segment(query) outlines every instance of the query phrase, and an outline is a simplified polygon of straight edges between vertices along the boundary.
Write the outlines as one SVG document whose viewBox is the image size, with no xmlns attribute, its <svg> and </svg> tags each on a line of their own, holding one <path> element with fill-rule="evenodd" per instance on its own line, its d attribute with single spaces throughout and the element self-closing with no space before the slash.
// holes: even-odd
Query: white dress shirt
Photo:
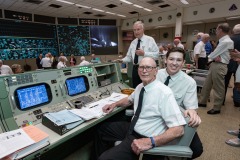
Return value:
<svg viewBox="0 0 240 160">
<path fill-rule="evenodd" d="M 144 52 L 144 56 L 138 56 L 138 63 L 145 57 L 151 57 L 156 60 L 158 60 L 159 54 L 159 49 L 155 41 L 152 37 L 145 35 L 144 34 L 141 38 L 140 47 Z M 124 63 L 128 62 L 132 62 L 134 61 L 135 53 L 138 41 L 138 37 L 131 42 L 131 43 L 126 56 L 122 59 Z"/>
<path fill-rule="evenodd" d="M 214 51 L 208 56 L 210 59 L 214 59 L 218 56 L 222 57 L 221 58 L 221 62 L 227 64 L 228 64 L 230 59 L 230 55 L 228 49 L 233 49 L 234 47 L 234 43 L 230 38 L 228 35 L 227 35 L 223 36 L 223 37 L 219 39 L 219 43 Z"/>
<path fill-rule="evenodd" d="M 51 67 L 52 62 L 50 58 L 46 57 L 42 58 L 42 59 L 40 63 L 41 64 L 43 68 L 47 68 Z"/>
<path fill-rule="evenodd" d="M 173 93 L 178 104 L 180 106 L 186 109 L 197 109 L 198 107 L 197 88 L 196 82 L 193 78 L 189 76 L 185 73 L 182 71 L 180 71 L 174 75 L 172 75 L 170 80 L 169 81 L 168 87 L 170 87 L 173 92 Z M 169 75 L 166 70 L 166 68 L 164 69 L 160 69 L 158 72 L 157 76 L 157 80 L 160 80 L 163 84 Z"/>
<path fill-rule="evenodd" d="M 57 69 L 64 68 L 66 68 L 67 67 L 64 62 L 60 61 L 59 61 L 57 65 Z"/>
<path fill-rule="evenodd" d="M 194 50 L 194 55 L 197 55 L 202 58 L 206 58 L 206 54 L 205 45 L 203 42 L 204 41 L 201 41 L 195 45 Z"/>
<path fill-rule="evenodd" d="M 8 75 L 13 74 L 12 69 L 7 65 L 2 65 L 0 68 L 0 73 L 1 71 L 0 75 Z"/>
<path fill-rule="evenodd" d="M 134 102 L 134 113 L 135 113 L 138 106 L 139 95 L 142 88 L 144 87 L 145 91 L 144 92 L 143 100 L 142 105 L 142 109 L 137 122 L 134 128 L 135 131 L 140 134 L 148 137 L 152 136 L 156 136 L 161 134 L 165 132 L 168 128 L 179 126 L 186 124 L 185 121 L 184 117 L 182 115 L 178 105 L 170 88 L 164 85 L 164 84 L 157 80 L 154 81 L 145 86 L 142 83 L 138 85 L 133 93 L 128 97 L 129 101 Z"/>
<path fill-rule="evenodd" d="M 81 66 L 85 66 L 90 64 L 91 63 L 85 60 L 84 60 L 78 65 Z"/>
</svg>

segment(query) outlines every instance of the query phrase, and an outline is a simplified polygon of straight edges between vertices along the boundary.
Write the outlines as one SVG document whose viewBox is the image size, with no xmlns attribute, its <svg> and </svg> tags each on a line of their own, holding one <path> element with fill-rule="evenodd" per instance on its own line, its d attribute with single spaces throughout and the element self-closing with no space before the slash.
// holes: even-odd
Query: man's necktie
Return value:
<svg viewBox="0 0 240 160">
<path fill-rule="evenodd" d="M 134 64 L 138 64 L 138 56 L 135 52 L 134 63 Z M 142 40 L 138 39 L 138 43 L 137 44 L 136 49 L 137 51 L 140 47 L 140 43 L 141 41 Z"/>
<path fill-rule="evenodd" d="M 142 104 L 145 88 L 144 90 L 144 86 L 141 90 L 139 97 L 138 106 L 133 118 L 130 125 L 129 130 L 129 134 L 133 134 L 132 133 L 134 129 L 134 125 L 135 126 L 140 114 L 142 108 Z"/>
<path fill-rule="evenodd" d="M 169 83 L 169 81 L 171 78 L 169 75 L 164 83 L 167 87 Z"/>
</svg>

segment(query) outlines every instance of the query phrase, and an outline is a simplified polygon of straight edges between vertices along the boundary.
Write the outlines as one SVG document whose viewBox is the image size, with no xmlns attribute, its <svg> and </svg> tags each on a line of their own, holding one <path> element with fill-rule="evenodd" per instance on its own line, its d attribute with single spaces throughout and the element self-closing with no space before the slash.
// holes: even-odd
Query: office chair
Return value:
<svg viewBox="0 0 240 160">
<path fill-rule="evenodd" d="M 174 145 L 166 145 L 158 147 L 153 148 L 142 152 L 140 155 L 139 160 L 142 160 L 143 155 L 145 154 L 156 155 L 160 155 L 170 157 L 174 157 L 174 159 L 184 159 L 191 158 L 193 153 L 189 146 L 190 146 L 192 140 L 195 134 L 196 130 L 196 128 L 193 128 L 187 125 L 189 120 L 189 116 L 185 118 L 187 124 L 184 127 L 184 135 L 176 140 L 176 144 Z M 184 111 L 184 109 L 180 107 L 182 114 Z"/>
</svg>

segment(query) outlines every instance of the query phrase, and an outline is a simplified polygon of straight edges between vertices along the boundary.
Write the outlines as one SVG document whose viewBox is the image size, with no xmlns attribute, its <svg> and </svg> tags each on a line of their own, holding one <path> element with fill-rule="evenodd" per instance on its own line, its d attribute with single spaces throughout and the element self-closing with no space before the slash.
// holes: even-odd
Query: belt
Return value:
<svg viewBox="0 0 240 160">
<path fill-rule="evenodd" d="M 147 137 L 140 134 L 133 130 L 132 135 L 136 137 L 137 138 L 147 138 Z"/>
<path fill-rule="evenodd" d="M 226 65 L 228 65 L 222 62 L 217 62 L 213 60 L 212 62 L 217 63 L 223 64 Z"/>
</svg>

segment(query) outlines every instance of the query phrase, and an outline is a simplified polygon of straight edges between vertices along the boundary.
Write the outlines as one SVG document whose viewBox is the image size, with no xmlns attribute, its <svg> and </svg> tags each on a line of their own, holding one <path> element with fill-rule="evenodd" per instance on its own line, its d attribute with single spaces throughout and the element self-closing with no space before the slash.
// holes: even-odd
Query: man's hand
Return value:
<svg viewBox="0 0 240 160">
<path fill-rule="evenodd" d="M 116 106 L 114 103 L 112 104 L 108 104 L 106 105 L 102 108 L 103 112 L 107 113 L 107 114 L 113 111 L 113 110 Z"/>
<path fill-rule="evenodd" d="M 185 117 L 189 116 L 190 118 L 188 125 L 192 127 L 196 127 L 200 125 L 201 121 L 201 119 L 197 114 L 197 112 L 193 109 L 189 109 L 184 112 L 184 117 Z"/>
<path fill-rule="evenodd" d="M 145 54 L 144 50 L 140 49 L 136 50 L 135 53 L 139 56 L 144 56 L 144 52 Z"/>
<path fill-rule="evenodd" d="M 240 57 L 240 52 L 239 51 L 235 49 L 236 50 L 231 51 L 230 54 L 231 58 L 235 60 L 238 60 Z"/>
<path fill-rule="evenodd" d="M 150 138 L 142 138 L 140 139 L 134 139 L 131 145 L 133 152 L 138 155 L 140 154 L 140 152 L 147 150 L 152 148 L 152 144 Z"/>
<path fill-rule="evenodd" d="M 216 56 L 218 57 L 214 58 L 215 62 L 221 62 L 221 57 L 220 56 Z"/>
<path fill-rule="evenodd" d="M 113 62 L 117 62 L 122 63 L 124 61 L 121 59 L 115 59 L 117 60 L 113 60 Z"/>
</svg>

